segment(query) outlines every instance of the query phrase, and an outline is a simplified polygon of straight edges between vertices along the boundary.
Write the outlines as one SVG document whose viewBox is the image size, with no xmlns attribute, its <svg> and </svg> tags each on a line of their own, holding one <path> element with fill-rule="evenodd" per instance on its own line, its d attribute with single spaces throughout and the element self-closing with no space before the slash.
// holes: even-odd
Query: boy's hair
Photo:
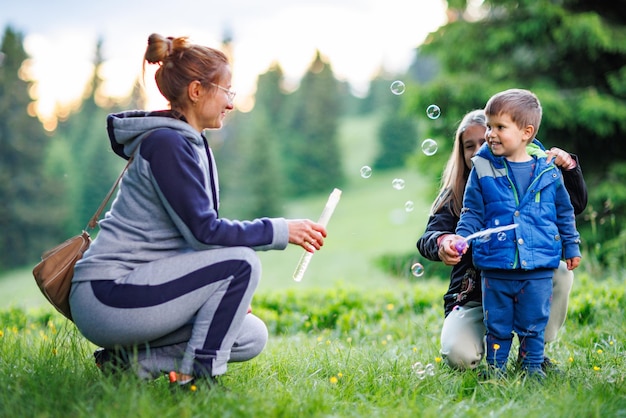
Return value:
<svg viewBox="0 0 626 418">
<path fill-rule="evenodd" d="M 536 135 L 540 125 L 542 116 L 542 108 L 538 98 L 531 91 L 522 89 L 510 89 L 498 93 L 491 97 L 487 103 L 484 110 L 486 115 L 491 116 L 497 116 L 501 114 L 506 114 L 510 116 L 512 121 L 521 129 L 529 125 L 533 126 L 535 130 L 534 134 Z"/>
</svg>

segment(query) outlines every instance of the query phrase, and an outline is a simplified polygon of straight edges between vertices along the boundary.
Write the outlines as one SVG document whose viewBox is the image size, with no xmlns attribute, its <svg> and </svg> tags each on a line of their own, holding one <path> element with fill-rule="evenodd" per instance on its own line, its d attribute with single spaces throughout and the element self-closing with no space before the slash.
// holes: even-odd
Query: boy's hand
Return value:
<svg viewBox="0 0 626 418">
<path fill-rule="evenodd" d="M 574 257 L 566 260 L 567 268 L 569 270 L 573 270 L 578 267 L 581 259 L 581 257 Z"/>
</svg>

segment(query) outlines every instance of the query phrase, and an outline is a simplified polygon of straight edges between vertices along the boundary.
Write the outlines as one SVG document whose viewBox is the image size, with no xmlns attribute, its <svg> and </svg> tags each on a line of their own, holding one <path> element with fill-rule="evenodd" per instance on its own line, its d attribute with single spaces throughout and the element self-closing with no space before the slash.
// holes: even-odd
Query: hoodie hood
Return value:
<svg viewBox="0 0 626 418">
<path fill-rule="evenodd" d="M 144 138 L 151 132 L 158 129 L 172 129 L 177 131 L 182 135 L 193 143 L 199 145 L 203 143 L 203 136 L 199 132 L 195 130 L 185 121 L 178 118 L 170 111 L 155 111 L 151 112 L 135 110 L 108 115 L 107 120 L 107 130 L 112 149 L 115 153 L 125 159 L 129 159 L 135 152 Z"/>
</svg>

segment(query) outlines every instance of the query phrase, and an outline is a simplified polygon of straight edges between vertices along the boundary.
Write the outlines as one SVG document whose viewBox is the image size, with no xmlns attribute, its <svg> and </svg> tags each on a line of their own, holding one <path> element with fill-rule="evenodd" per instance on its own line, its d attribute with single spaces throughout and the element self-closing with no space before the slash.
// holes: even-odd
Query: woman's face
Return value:
<svg viewBox="0 0 626 418">
<path fill-rule="evenodd" d="M 223 121 L 229 111 L 233 110 L 234 106 L 232 100 L 234 93 L 230 91 L 231 85 L 231 73 L 228 68 L 217 82 L 203 86 L 201 95 L 197 103 L 191 109 L 194 114 L 197 124 L 196 128 L 200 131 L 204 129 L 219 129 L 223 126 Z"/>
<path fill-rule="evenodd" d="M 486 127 L 481 125 L 469 125 L 461 135 L 461 145 L 465 162 L 467 169 L 471 168 L 471 159 L 477 152 L 480 147 L 485 141 Z"/>
</svg>

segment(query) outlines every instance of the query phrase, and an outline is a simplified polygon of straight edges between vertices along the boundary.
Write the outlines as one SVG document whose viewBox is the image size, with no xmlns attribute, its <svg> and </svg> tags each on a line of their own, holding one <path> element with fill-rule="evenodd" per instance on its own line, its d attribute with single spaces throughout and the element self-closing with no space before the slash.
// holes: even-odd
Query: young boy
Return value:
<svg viewBox="0 0 626 418">
<path fill-rule="evenodd" d="M 520 352 L 521 366 L 529 375 L 544 376 L 541 366 L 544 356 L 544 332 L 549 316 L 553 273 L 563 254 L 569 270 L 575 269 L 580 261 L 579 235 L 576 229 L 573 207 L 563 183 L 560 171 L 553 163 L 548 163 L 546 154 L 534 140 L 541 121 L 542 111 L 538 98 L 530 90 L 510 89 L 499 93 L 490 98 L 485 108 L 487 122 L 486 141 L 472 161 L 473 165 L 464 195 L 463 208 L 456 232 L 456 241 L 482 229 L 513 224 L 517 224 L 516 228 L 501 232 L 487 241 L 479 240 L 471 241 L 474 263 L 482 272 L 484 320 L 487 331 L 486 342 L 486 362 L 498 372 L 505 371 L 514 331 L 520 340 Z"/>
</svg>

